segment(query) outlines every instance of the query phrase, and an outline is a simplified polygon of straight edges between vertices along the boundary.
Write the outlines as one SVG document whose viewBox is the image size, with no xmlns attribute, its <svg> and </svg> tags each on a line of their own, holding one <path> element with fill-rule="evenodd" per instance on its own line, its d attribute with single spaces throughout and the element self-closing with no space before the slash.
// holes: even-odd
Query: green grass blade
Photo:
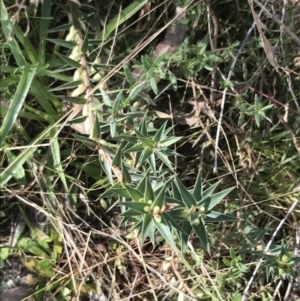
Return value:
<svg viewBox="0 0 300 301">
<path fill-rule="evenodd" d="M 48 33 L 49 26 L 51 19 L 51 11 L 52 1 L 42 1 L 41 14 L 40 22 L 39 27 L 40 30 L 39 35 L 39 54 L 40 62 L 43 66 L 45 64 L 46 52 L 46 40 Z"/>
<path fill-rule="evenodd" d="M 1 0 L 0 3 L 0 19 L 4 35 L 5 35 L 7 42 L 14 57 L 16 61 L 19 66 L 23 66 L 27 63 L 18 44 L 15 39 L 13 35 L 13 28 L 12 26 L 5 6 L 3 0 Z"/>
<path fill-rule="evenodd" d="M 100 33 L 100 39 L 106 40 L 111 33 L 122 24 L 130 18 L 144 6 L 148 1 L 149 0 L 136 0 L 135 2 L 130 5 L 121 12 L 121 15 L 117 15 L 110 21 L 106 27 L 104 32 Z"/>
<path fill-rule="evenodd" d="M 32 64 L 36 64 L 39 62 L 39 58 L 33 46 L 27 37 L 28 36 L 24 36 L 24 34 L 18 25 L 14 25 L 13 28 L 14 33 L 16 37 L 23 46 L 24 48 L 24 52 L 26 53 Z"/>
<path fill-rule="evenodd" d="M 21 79 L 10 105 L 8 114 L 6 115 L 4 119 L 3 124 L 0 130 L 0 146 L 2 145 L 5 140 L 15 121 L 18 116 L 19 112 L 21 109 L 26 97 L 29 90 L 37 69 L 37 67 L 36 66 L 26 65 L 22 74 Z"/>
<path fill-rule="evenodd" d="M 10 180 L 13 175 L 15 171 L 20 169 L 26 161 L 28 161 L 38 148 L 39 147 L 35 144 L 40 144 L 45 138 L 49 136 L 49 128 L 46 129 L 46 130 L 42 132 L 36 140 L 32 142 L 32 144 L 27 147 L 24 151 L 19 154 L 11 164 L 0 173 L 0 187 L 2 187 Z"/>
<path fill-rule="evenodd" d="M 64 186 L 66 192 L 68 191 L 68 187 L 65 175 L 61 162 L 60 146 L 57 138 L 57 130 L 58 129 L 54 128 L 50 130 L 51 136 L 52 137 L 56 137 L 56 138 L 52 140 L 51 145 L 51 150 L 53 159 L 54 167 L 58 174 Z"/>
</svg>

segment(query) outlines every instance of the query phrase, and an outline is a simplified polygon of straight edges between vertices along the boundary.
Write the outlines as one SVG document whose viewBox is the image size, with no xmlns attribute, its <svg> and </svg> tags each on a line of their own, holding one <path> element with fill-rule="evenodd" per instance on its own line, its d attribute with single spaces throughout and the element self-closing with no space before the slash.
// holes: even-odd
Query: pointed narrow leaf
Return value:
<svg viewBox="0 0 300 301">
<path fill-rule="evenodd" d="M 183 201 L 187 208 L 191 208 L 192 206 L 196 206 L 197 204 L 195 199 L 191 193 L 185 188 L 181 181 L 177 178 L 176 178 L 175 182 L 176 180 L 177 187 L 179 191 L 181 196 L 181 200 Z"/>
<path fill-rule="evenodd" d="M 179 190 L 174 180 L 173 182 L 172 180 L 171 184 L 172 188 L 172 192 L 173 198 L 181 202 L 182 202 L 181 197 L 180 191 Z"/>
<path fill-rule="evenodd" d="M 175 252 L 176 251 L 178 250 L 174 241 L 172 232 L 171 231 L 168 225 L 168 223 L 163 215 L 162 216 L 162 220 L 159 224 L 158 222 L 154 220 L 154 222 L 158 230 L 166 241 L 172 248 Z"/>
<path fill-rule="evenodd" d="M 115 155 L 114 156 L 112 163 L 112 166 L 115 167 L 117 166 L 118 167 L 122 166 L 121 165 L 123 150 L 123 146 L 124 145 L 120 144 L 118 149 Z"/>
<path fill-rule="evenodd" d="M 149 163 L 154 175 L 156 176 L 157 172 L 156 167 L 155 155 L 156 154 L 152 153 L 148 160 Z"/>
<path fill-rule="evenodd" d="M 133 137 L 131 132 L 127 132 L 123 134 L 122 134 L 117 137 L 122 138 L 132 144 L 128 144 L 128 146 L 124 147 L 124 150 L 126 150 L 133 146 L 133 144 L 136 144 L 138 140 L 138 138 L 134 136 Z"/>
<path fill-rule="evenodd" d="M 112 195 L 115 194 L 119 195 L 126 198 L 127 197 L 129 197 L 129 195 L 127 191 L 122 185 L 122 184 L 118 182 L 106 190 L 100 197 L 100 198 L 104 198 Z"/>
<path fill-rule="evenodd" d="M 143 135 L 144 137 L 148 137 L 147 121 L 147 114 L 145 114 L 141 122 L 139 128 L 139 130 L 137 133 L 137 136 L 139 131 L 141 134 L 140 136 Z"/>
<path fill-rule="evenodd" d="M 201 222 L 197 225 L 192 225 L 193 228 L 200 240 L 202 245 L 206 248 L 204 249 L 209 252 L 210 247 L 209 242 L 209 241 L 205 227 L 205 225 L 202 219 L 200 217 L 199 221 Z"/>
<path fill-rule="evenodd" d="M 202 202 L 201 200 L 201 205 L 203 202 L 203 206 L 207 209 L 205 210 L 210 210 L 212 209 L 224 199 L 235 187 L 231 187 L 231 188 L 226 189 L 210 196 L 211 197 L 205 198 Z"/>
<path fill-rule="evenodd" d="M 6 114 L 0 131 L 0 146 L 3 144 L 16 119 L 17 119 L 19 113 L 25 100 L 30 88 L 36 72 L 37 68 L 36 66 L 26 65 L 24 68 L 20 81 L 14 94 L 14 96 L 10 104 L 8 114 Z"/>
<path fill-rule="evenodd" d="M 116 116 L 117 116 L 120 109 L 121 109 L 120 107 L 124 99 L 124 97 L 122 91 L 120 92 L 119 93 L 114 101 L 112 108 L 112 114 Z"/>
<path fill-rule="evenodd" d="M 148 179 L 146 179 L 145 184 L 145 191 L 144 196 L 145 194 L 145 201 L 147 202 L 151 201 L 153 202 L 155 198 L 153 189 Z"/>
<path fill-rule="evenodd" d="M 106 174 L 111 185 L 115 184 L 114 183 L 112 173 L 111 167 L 108 161 L 103 157 L 103 159 L 100 155 L 99 157 L 100 157 L 99 159 L 101 160 L 99 160 L 102 167 Z"/>
<path fill-rule="evenodd" d="M 147 82 L 145 81 L 144 81 L 140 83 L 133 88 L 130 93 L 128 97 L 129 100 L 131 101 L 135 100 L 135 99 L 146 87 Z"/>
<path fill-rule="evenodd" d="M 86 54 L 88 50 L 88 34 L 86 34 L 82 45 L 81 48 L 81 52 L 84 54 Z"/>
<path fill-rule="evenodd" d="M 158 130 L 155 134 L 153 138 L 154 141 L 159 142 L 164 138 L 164 134 L 167 123 L 167 120 Z"/>
<path fill-rule="evenodd" d="M 102 98 L 105 105 L 108 105 L 106 106 L 111 107 L 112 105 L 112 103 L 109 96 L 108 95 L 105 90 L 101 89 Z"/>
<path fill-rule="evenodd" d="M 126 207 L 126 208 L 130 208 L 138 212 L 140 212 L 140 214 L 142 214 L 149 213 L 145 211 L 145 208 L 148 207 L 150 208 L 150 205 L 148 203 L 142 202 L 138 202 L 132 201 L 126 202 L 120 201 L 119 204 Z"/>
<path fill-rule="evenodd" d="M 98 116 L 98 114 L 96 114 L 95 117 L 93 129 L 92 136 L 94 138 L 100 138 L 101 136 L 101 128 Z"/>
<path fill-rule="evenodd" d="M 51 42 L 55 44 L 56 45 L 58 45 L 66 48 L 73 49 L 76 45 L 77 47 L 77 43 L 71 41 L 67 41 L 58 39 L 48 39 L 50 38 L 46 39 L 46 40 Z"/>
<path fill-rule="evenodd" d="M 173 168 L 171 164 L 171 163 L 166 155 L 163 152 L 156 150 L 154 151 L 155 153 L 168 168 L 173 172 Z"/>
<path fill-rule="evenodd" d="M 63 165 L 62 167 L 61 156 L 60 147 L 58 139 L 57 128 L 52 128 L 50 132 L 51 137 L 57 137 L 52 139 L 52 143 L 50 145 L 53 161 L 53 166 L 55 170 L 56 170 L 61 181 L 65 190 L 65 191 L 69 191 L 66 177 L 65 175 Z"/>
<path fill-rule="evenodd" d="M 132 181 L 131 178 L 129 171 L 128 172 L 129 168 L 126 165 L 122 159 L 122 168 L 123 178 L 123 182 L 126 184 L 131 184 Z"/>
<path fill-rule="evenodd" d="M 182 139 L 182 137 L 170 137 L 166 139 L 165 139 L 161 141 L 160 140 L 160 145 L 163 147 L 167 147 L 173 144 Z"/>
<path fill-rule="evenodd" d="M 0 15 L 1 27 L 6 39 L 6 41 L 5 41 L 10 48 L 11 52 L 19 67 L 26 65 L 26 61 L 23 55 L 23 53 L 18 44 L 13 34 L 13 30 L 14 26 L 11 24 L 10 17 L 7 12 L 4 2 L 5 1 L 0 1 Z"/>
<path fill-rule="evenodd" d="M 127 217 L 138 216 L 142 216 L 140 215 L 144 213 L 142 211 L 142 213 L 140 212 L 131 208 L 127 210 L 120 214 L 121 217 Z M 122 204 L 121 202 L 120 204 Z"/>
<path fill-rule="evenodd" d="M 137 144 L 135 145 L 130 148 L 126 150 L 126 152 L 124 150 L 124 153 L 138 152 L 140 152 L 144 150 L 145 146 L 142 144 Z"/>
<path fill-rule="evenodd" d="M 152 228 L 156 227 L 155 226 L 154 222 L 151 215 L 149 214 L 145 214 L 143 220 L 142 230 L 141 233 L 141 244 L 142 246 L 145 240 L 149 234 Z"/>
<path fill-rule="evenodd" d="M 125 187 L 131 197 L 133 201 L 138 202 L 140 202 L 144 200 L 144 194 L 140 192 L 140 191 L 129 186 L 125 185 Z"/>
<path fill-rule="evenodd" d="M 211 186 L 203 192 L 203 199 L 212 195 L 215 190 L 220 183 L 222 181 L 219 181 L 217 182 Z"/>
<path fill-rule="evenodd" d="M 154 78 L 152 76 L 150 79 L 150 83 L 152 90 L 156 96 L 158 93 L 158 89 L 157 84 Z"/>
<path fill-rule="evenodd" d="M 71 67 L 77 68 L 81 67 L 81 64 L 74 60 L 58 52 L 54 51 L 54 53 L 64 61 L 68 66 L 73 66 Z"/>
<path fill-rule="evenodd" d="M 143 178 L 138 185 L 137 188 L 141 193 L 145 193 L 144 192 L 146 188 L 146 183 L 148 179 L 149 169 Z"/>
<path fill-rule="evenodd" d="M 218 212 L 212 211 L 206 214 L 206 222 L 228 222 L 237 221 L 237 218 L 233 216 L 225 214 L 223 214 Z"/>
<path fill-rule="evenodd" d="M 187 245 L 190 235 L 191 234 L 193 229 L 190 223 L 191 222 L 185 221 L 182 223 L 182 227 L 183 231 L 180 232 L 178 231 L 179 234 L 181 239 L 180 238 L 181 244 L 181 249 L 183 253 L 187 248 Z"/>
<path fill-rule="evenodd" d="M 140 141 L 141 141 L 143 145 L 150 148 L 154 148 L 156 144 L 157 143 L 153 140 L 149 138 L 142 137 L 138 137 Z"/>
<path fill-rule="evenodd" d="M 192 193 L 195 199 L 197 200 L 201 200 L 203 195 L 202 177 L 202 173 L 201 170 L 199 170 L 197 178 L 194 186 L 193 193 Z"/>
<path fill-rule="evenodd" d="M 126 79 L 127 79 L 127 82 L 131 85 L 129 86 L 133 86 L 135 83 L 135 81 L 132 74 L 130 69 L 129 68 L 127 63 L 124 63 L 123 67 Z"/>
<path fill-rule="evenodd" d="M 146 147 L 141 156 L 140 164 L 142 164 L 144 162 L 152 155 L 153 151 L 148 147 Z"/>
<path fill-rule="evenodd" d="M 127 21 L 136 13 L 146 4 L 148 0 L 136 0 L 131 4 L 124 9 L 123 9 L 121 13 L 117 15 L 108 23 L 103 32 L 99 34 L 99 38 L 104 41 L 106 41 L 110 34 L 118 28 L 118 26 L 122 25 L 125 21 Z"/>
</svg>

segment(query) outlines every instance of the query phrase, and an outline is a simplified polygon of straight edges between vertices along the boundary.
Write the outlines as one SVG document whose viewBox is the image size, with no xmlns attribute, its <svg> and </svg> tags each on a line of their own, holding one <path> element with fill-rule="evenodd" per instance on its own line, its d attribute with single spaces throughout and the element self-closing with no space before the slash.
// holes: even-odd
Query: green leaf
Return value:
<svg viewBox="0 0 300 301">
<path fill-rule="evenodd" d="M 237 218 L 233 216 L 225 214 L 223 214 L 218 212 L 212 211 L 206 214 L 206 222 L 232 222 L 237 221 Z"/>
<path fill-rule="evenodd" d="M 112 114 L 115 116 L 117 116 L 120 109 L 120 105 L 121 105 L 124 99 L 124 97 L 122 91 L 117 95 L 117 96 L 115 100 L 114 101 L 112 108 Z"/>
<path fill-rule="evenodd" d="M 50 38 L 46 39 L 48 41 L 56 45 L 58 45 L 66 48 L 73 49 L 76 45 L 77 47 L 77 43 L 76 42 L 68 41 L 57 39 L 48 39 Z"/>
<path fill-rule="evenodd" d="M 138 202 L 133 201 L 125 202 L 122 201 L 118 203 L 128 208 L 130 208 L 140 213 L 141 214 L 146 214 L 150 212 L 145 211 L 145 209 L 146 207 L 150 209 L 150 205 L 148 203 L 144 202 L 136 201 Z"/>
<path fill-rule="evenodd" d="M 144 192 L 145 197 L 145 201 L 147 202 L 151 201 L 153 202 L 155 198 L 153 189 L 148 179 L 145 176 L 145 194 Z"/>
<path fill-rule="evenodd" d="M 130 174 L 126 165 L 125 164 L 123 160 L 122 163 L 122 167 L 121 165 L 122 169 L 123 177 L 123 182 L 126 184 L 131 184 L 132 180 Z"/>
<path fill-rule="evenodd" d="M 81 67 L 81 64 L 78 62 L 58 52 L 54 51 L 55 54 L 65 62 L 68 66 L 72 66 L 72 67 L 76 68 L 76 69 Z"/>
<path fill-rule="evenodd" d="M 54 269 L 53 271 L 54 266 L 54 262 L 49 259 L 45 258 L 44 258 L 38 262 L 36 266 L 36 268 L 39 274 L 45 277 L 52 278 L 54 275 Z"/>
<path fill-rule="evenodd" d="M 52 138 L 51 149 L 51 151 L 53 159 L 53 166 L 55 170 L 56 170 L 61 181 L 64 187 L 65 191 L 66 191 L 70 190 L 68 188 L 66 177 L 63 166 L 62 167 L 61 158 L 60 147 L 59 143 L 58 138 L 57 128 L 52 128 L 50 132 L 51 137 L 55 137 L 57 138 Z"/>
<path fill-rule="evenodd" d="M 181 199 L 181 195 L 179 189 L 178 189 L 175 181 L 173 181 L 171 182 L 172 188 L 172 190 L 173 198 L 181 202 L 182 202 Z"/>
<path fill-rule="evenodd" d="M 120 144 L 118 149 L 112 161 L 112 166 L 115 167 L 120 167 L 121 165 L 123 150 L 123 144 Z"/>
<path fill-rule="evenodd" d="M 38 46 L 39 52 L 39 57 L 41 65 L 45 65 L 46 55 L 46 40 L 48 33 L 49 25 L 52 19 L 51 17 L 52 1 L 44 1 L 42 2 L 41 11 L 41 15 L 39 27 L 40 32 L 39 33 L 39 48 Z"/>
<path fill-rule="evenodd" d="M 105 90 L 101 89 L 102 98 L 105 105 L 107 105 L 109 108 L 112 107 L 112 103 L 109 96 L 106 92 Z"/>
<path fill-rule="evenodd" d="M 159 142 L 165 138 L 165 130 L 167 123 L 167 121 L 158 129 L 153 138 L 154 141 Z"/>
<path fill-rule="evenodd" d="M 197 177 L 192 194 L 193 194 L 194 198 L 197 200 L 201 200 L 203 195 L 203 191 L 202 178 L 202 173 L 200 169 L 197 176 Z"/>
<path fill-rule="evenodd" d="M 1 20 L 2 29 L 6 39 L 6 42 L 10 48 L 12 54 L 17 63 L 20 67 L 25 65 L 26 61 L 23 55 L 23 53 L 15 39 L 13 33 L 13 27 L 10 21 L 10 18 L 8 14 L 5 6 L 3 0 L 1 0 L 0 5 L 1 3 L 0 10 L 0 22 Z"/>
<path fill-rule="evenodd" d="M 83 43 L 81 49 L 82 53 L 87 54 L 88 48 L 88 34 L 86 33 Z"/>
<path fill-rule="evenodd" d="M 144 81 L 140 83 L 135 86 L 131 91 L 128 97 L 129 100 L 131 101 L 135 100 L 136 97 L 139 96 L 140 93 L 145 89 L 146 89 L 147 82 L 145 81 Z"/>
<path fill-rule="evenodd" d="M 150 170 L 148 168 L 148 170 L 145 174 L 143 178 L 139 183 L 137 187 L 138 190 L 142 193 L 144 193 L 145 192 L 148 179 L 149 173 Z M 148 201 L 148 199 L 146 198 L 144 199 Z"/>
<path fill-rule="evenodd" d="M 162 187 L 161 187 L 158 193 L 157 192 L 153 203 L 153 207 L 155 206 L 159 206 L 161 209 L 165 202 L 165 194 L 167 186 L 168 183 L 167 183 Z"/>
<path fill-rule="evenodd" d="M 203 192 L 203 199 L 212 195 L 215 190 L 220 183 L 222 181 L 218 181 L 218 182 L 214 184 L 206 190 Z"/>
<path fill-rule="evenodd" d="M 106 41 L 110 34 L 114 31 L 122 24 L 130 18 L 137 12 L 146 4 L 148 0 L 135 0 L 132 4 L 125 8 L 120 14 L 121 15 L 116 15 L 105 27 L 105 31 L 101 32 L 99 36 L 102 40 Z"/>
<path fill-rule="evenodd" d="M 154 220 L 154 222 L 158 230 L 161 234 L 167 243 L 171 246 L 174 251 L 178 251 L 178 250 L 174 241 L 172 232 L 171 232 L 169 227 L 168 224 L 167 220 L 165 219 L 164 215 L 161 215 L 162 219 L 162 220 L 160 223 Z"/>
<path fill-rule="evenodd" d="M 133 86 L 135 83 L 135 81 L 130 69 L 127 64 L 128 63 L 124 63 L 123 67 L 126 79 L 127 79 L 127 82 L 131 85 L 129 86 Z"/>
<path fill-rule="evenodd" d="M 154 175 L 158 174 L 157 173 L 156 166 L 156 162 L 155 153 L 154 155 L 153 151 L 148 159 L 148 163 L 149 163 Z"/>
<path fill-rule="evenodd" d="M 187 208 L 191 208 L 193 206 L 197 206 L 196 200 L 195 199 L 191 193 L 185 188 L 181 181 L 177 178 L 176 178 L 175 182 L 176 180 L 177 187 L 180 193 L 181 198 L 180 198 L 186 206 Z"/>
<path fill-rule="evenodd" d="M 61 91 L 70 89 L 74 89 L 78 87 L 81 83 L 82 85 L 82 80 L 77 80 L 79 81 L 74 81 L 66 83 L 62 85 L 56 87 L 49 90 L 50 92 Z"/>
<path fill-rule="evenodd" d="M 49 256 L 37 243 L 30 238 L 28 237 L 23 237 L 19 240 L 18 245 L 19 247 L 23 248 L 33 254 L 44 258 L 48 258 Z"/>
<path fill-rule="evenodd" d="M 10 165 L 1 171 L 0 176 L 0 187 L 6 184 L 12 176 L 14 171 L 20 168 L 24 163 L 30 159 L 30 158 L 38 148 L 36 145 L 44 142 L 44 139 L 48 137 L 49 133 L 49 128 L 46 128 L 38 137 L 38 138 L 33 141 L 24 151 L 22 151 Z"/>
<path fill-rule="evenodd" d="M 141 137 L 148 137 L 147 121 L 147 114 L 145 114 L 139 126 L 139 131 L 136 131 L 140 138 Z"/>
<path fill-rule="evenodd" d="M 165 139 L 161 141 L 160 140 L 160 145 L 163 147 L 167 147 L 173 144 L 182 139 L 182 137 L 170 137 L 166 139 Z"/>
<path fill-rule="evenodd" d="M 189 209 L 185 208 L 187 207 L 177 206 L 176 207 L 167 211 L 168 214 L 173 220 L 178 221 L 188 221 L 190 217 L 190 215 L 189 214 L 185 215 L 184 216 L 183 212 Z"/>
<path fill-rule="evenodd" d="M 144 151 L 142 153 L 140 161 L 140 164 L 143 164 L 153 153 L 153 152 L 150 148 L 146 147 Z"/>
<path fill-rule="evenodd" d="M 142 137 L 138 135 L 139 140 L 141 141 L 143 145 L 149 148 L 154 148 L 156 146 L 156 142 L 153 140 L 149 138 Z"/>
<path fill-rule="evenodd" d="M 143 199 L 144 201 L 144 197 L 143 193 L 142 193 L 138 190 L 131 187 L 127 185 L 125 185 L 125 187 L 131 197 L 133 201 L 138 202 L 142 201 Z"/>
<path fill-rule="evenodd" d="M 34 65 L 39 63 L 40 59 L 33 46 L 29 40 L 27 36 L 24 36 L 24 32 L 21 30 L 17 24 L 14 24 L 13 29 L 15 34 L 17 38 L 23 46 L 24 50 L 24 54 L 25 52 L 28 56 L 32 64 Z"/>
<path fill-rule="evenodd" d="M 232 187 L 219 192 L 219 193 L 214 194 L 207 198 L 204 198 L 206 199 L 200 201 L 199 204 L 204 206 L 207 211 L 208 209 L 208 211 L 212 209 L 224 199 L 234 188 L 235 187 Z"/>
<path fill-rule="evenodd" d="M 200 217 L 199 221 L 201 222 L 197 225 L 192 225 L 193 228 L 200 240 L 202 245 L 206 248 L 204 249 L 209 252 L 210 247 L 209 245 L 209 241 L 205 227 L 205 225 L 202 219 Z"/>
<path fill-rule="evenodd" d="M 133 137 L 131 132 L 127 132 L 125 133 L 124 133 L 118 136 L 120 138 L 122 138 L 130 143 L 131 144 L 128 144 L 125 148 L 124 146 L 124 151 L 126 151 L 136 144 L 138 142 L 138 138 L 134 136 Z"/>
<path fill-rule="evenodd" d="M 21 187 L 25 187 L 27 180 L 26 182 L 25 171 L 22 165 L 21 167 L 20 165 L 19 169 L 13 171 L 13 176 L 16 181 Z M 9 164 L 13 163 L 13 162 L 16 158 L 16 157 L 12 151 L 8 150 L 6 152 L 7 159 Z"/>
<path fill-rule="evenodd" d="M 114 183 L 112 173 L 111 167 L 109 162 L 104 158 L 98 158 L 101 160 L 99 160 L 101 165 L 107 176 L 109 181 L 111 184 L 112 186 Z"/>
<path fill-rule="evenodd" d="M 144 214 L 144 212 L 140 212 L 130 208 L 130 209 L 127 210 L 120 214 L 121 217 L 129 217 L 129 218 L 133 216 L 141 216 L 139 215 Z M 125 219 L 128 220 L 130 219 Z"/>
<path fill-rule="evenodd" d="M 192 232 L 193 228 L 190 223 L 191 222 L 185 221 L 182 223 L 182 227 L 183 231 L 178 232 L 180 237 L 181 247 L 182 252 L 184 252 L 187 248 L 187 244 L 189 240 L 190 235 Z"/>
<path fill-rule="evenodd" d="M 165 165 L 169 167 L 168 168 L 172 171 L 173 171 L 173 167 L 172 167 L 171 163 L 168 158 L 163 152 L 156 150 L 154 151 L 156 155 L 160 158 Z"/>
<path fill-rule="evenodd" d="M 142 144 L 137 144 L 133 146 L 125 151 L 124 152 L 124 153 L 139 152 L 143 151 L 145 148 L 146 147 Z"/>
<path fill-rule="evenodd" d="M 153 91 L 156 96 L 158 93 L 158 88 L 155 80 L 152 76 L 150 79 L 150 84 Z"/>
<path fill-rule="evenodd" d="M 151 230 L 155 227 L 155 224 L 152 218 L 151 214 L 145 214 L 143 220 L 142 228 L 141 233 L 141 242 L 142 246 L 145 240 L 149 234 Z"/>
<path fill-rule="evenodd" d="M 2 126 L 0 130 L 0 146 L 2 146 L 8 134 L 16 120 L 20 111 L 25 100 L 36 72 L 37 68 L 36 66 L 26 65 L 24 68 L 21 78 L 16 91 L 10 105 L 8 113 L 5 117 Z"/>
</svg>

